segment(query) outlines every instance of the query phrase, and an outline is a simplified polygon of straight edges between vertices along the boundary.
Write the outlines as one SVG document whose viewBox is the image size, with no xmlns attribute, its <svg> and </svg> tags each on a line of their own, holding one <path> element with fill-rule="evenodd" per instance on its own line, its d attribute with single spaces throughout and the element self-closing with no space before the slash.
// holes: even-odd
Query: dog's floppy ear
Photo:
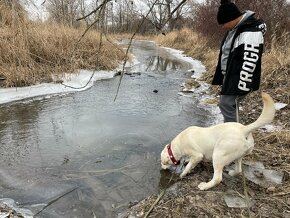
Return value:
<svg viewBox="0 0 290 218">
<path fill-rule="evenodd" d="M 170 160 L 166 147 L 165 147 L 161 153 L 161 163 L 164 165 L 169 165 L 170 164 Z"/>
</svg>

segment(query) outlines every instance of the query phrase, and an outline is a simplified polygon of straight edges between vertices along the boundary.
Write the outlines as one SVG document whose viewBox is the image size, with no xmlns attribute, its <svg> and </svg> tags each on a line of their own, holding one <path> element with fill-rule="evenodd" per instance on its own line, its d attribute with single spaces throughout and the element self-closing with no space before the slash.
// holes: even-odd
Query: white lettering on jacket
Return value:
<svg viewBox="0 0 290 218">
<path fill-rule="evenodd" d="M 243 91 L 250 91 L 250 88 L 247 87 L 247 82 L 250 83 L 252 82 L 253 72 L 255 71 L 256 65 L 257 60 L 258 62 L 259 56 L 258 57 L 259 50 L 259 46 L 255 46 L 252 44 L 245 44 L 245 50 L 243 60 L 244 60 L 240 74 L 240 79 L 238 85 L 238 89 L 242 90 Z"/>
</svg>

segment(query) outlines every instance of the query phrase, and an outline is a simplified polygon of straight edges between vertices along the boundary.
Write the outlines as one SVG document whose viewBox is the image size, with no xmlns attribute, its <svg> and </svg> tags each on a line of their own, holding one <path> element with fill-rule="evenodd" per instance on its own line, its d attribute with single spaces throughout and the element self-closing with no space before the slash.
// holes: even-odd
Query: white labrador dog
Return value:
<svg viewBox="0 0 290 218">
<path fill-rule="evenodd" d="M 180 176 L 181 178 L 185 176 L 201 161 L 213 161 L 214 174 L 212 180 L 208 182 L 203 182 L 198 185 L 199 190 L 206 190 L 211 188 L 218 184 L 222 181 L 222 173 L 224 167 L 234 161 L 236 162 L 235 169 L 230 171 L 229 170 L 229 175 L 233 176 L 242 172 L 242 158 L 246 155 L 252 152 L 254 145 L 254 140 L 251 132 L 266 124 L 270 123 L 274 119 L 275 109 L 273 99 L 267 93 L 262 93 L 263 105 L 263 111 L 256 121 L 248 125 L 243 125 L 239 123 L 233 122 L 224 123 L 205 128 L 193 126 L 184 130 L 173 139 L 170 144 L 166 145 L 161 154 L 161 165 L 163 169 L 167 169 L 172 165 L 178 165 L 181 158 L 186 156 L 189 157 L 189 161 Z"/>
</svg>

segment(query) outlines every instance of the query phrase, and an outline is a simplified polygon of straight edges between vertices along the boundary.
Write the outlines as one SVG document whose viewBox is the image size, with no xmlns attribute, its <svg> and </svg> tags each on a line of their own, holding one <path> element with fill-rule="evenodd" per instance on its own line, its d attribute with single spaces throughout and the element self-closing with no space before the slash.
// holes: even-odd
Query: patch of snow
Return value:
<svg viewBox="0 0 290 218">
<path fill-rule="evenodd" d="M 276 110 L 280 110 L 286 107 L 288 104 L 282 103 L 275 103 L 274 105 Z"/>
<path fill-rule="evenodd" d="M 282 130 L 282 127 L 271 125 L 273 124 L 268 124 L 260 128 L 261 131 L 268 132 L 273 132 L 277 131 Z"/>
<path fill-rule="evenodd" d="M 116 73 L 112 71 L 99 71 L 95 72 L 86 70 L 79 70 L 79 73 L 73 74 L 68 74 L 70 73 L 65 74 L 63 84 L 57 83 L 44 83 L 27 87 L 5 88 L 0 88 L 0 104 L 2 104 L 29 98 L 43 96 L 45 99 L 56 94 L 67 93 L 78 91 L 82 91 L 87 89 L 91 87 L 95 81 L 105 79 L 109 79 L 113 77 Z M 93 78 L 90 80 L 91 76 Z"/>
</svg>

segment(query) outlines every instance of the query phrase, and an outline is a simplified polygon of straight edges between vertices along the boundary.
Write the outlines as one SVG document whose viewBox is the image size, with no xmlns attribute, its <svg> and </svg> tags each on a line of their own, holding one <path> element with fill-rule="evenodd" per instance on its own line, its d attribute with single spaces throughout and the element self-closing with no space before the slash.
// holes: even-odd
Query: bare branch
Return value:
<svg viewBox="0 0 290 218">
<path fill-rule="evenodd" d="M 80 18 L 76 19 L 76 21 L 79 21 L 84 19 L 95 13 L 106 4 L 111 1 L 113 0 L 104 0 L 99 6 L 88 14 Z"/>
<path fill-rule="evenodd" d="M 177 8 L 173 9 L 170 15 L 171 18 L 172 16 L 182 5 L 186 3 L 187 0 L 183 0 L 175 7 Z"/>
</svg>

